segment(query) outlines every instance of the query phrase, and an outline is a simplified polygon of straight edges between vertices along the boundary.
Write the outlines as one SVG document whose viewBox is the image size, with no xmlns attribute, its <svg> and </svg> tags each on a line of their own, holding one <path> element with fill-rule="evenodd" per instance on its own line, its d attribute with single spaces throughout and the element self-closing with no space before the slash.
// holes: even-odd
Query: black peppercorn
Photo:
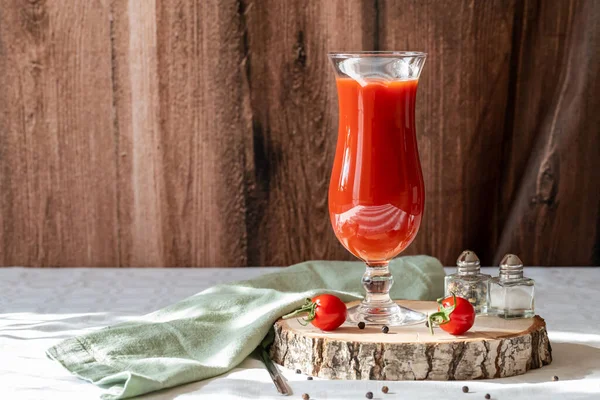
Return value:
<svg viewBox="0 0 600 400">
<path fill-rule="evenodd" d="M 554 381 L 558 381 L 559 379 L 559 377 L 557 376 L 553 376 L 552 379 Z"/>
<path fill-rule="evenodd" d="M 366 398 L 369 399 L 373 399 L 373 393 L 369 391 L 369 392 L 366 393 Z"/>
<path fill-rule="evenodd" d="M 390 389 L 386 386 L 383 386 L 382 388 L 382 392 L 385 394 L 387 394 L 389 390 Z"/>
<path fill-rule="evenodd" d="M 425 321 L 425 325 L 428 329 L 429 327 L 429 321 Z"/>
<path fill-rule="evenodd" d="M 305 400 L 309 400 L 310 398 L 310 396 L 306 393 L 305 392 L 302 396 L 302 399 Z"/>
<path fill-rule="evenodd" d="M 389 331 L 389 327 L 384 325 L 381 329 L 381 331 L 385 334 L 387 334 Z"/>
<path fill-rule="evenodd" d="M 365 323 L 361 321 L 361 322 L 358 323 L 358 328 L 362 330 L 363 329 L 364 329 L 366 325 L 365 324 Z"/>
<path fill-rule="evenodd" d="M 484 396 L 486 400 L 487 400 L 491 399 L 491 395 L 489 394 L 487 394 Z"/>
<path fill-rule="evenodd" d="M 312 376 L 308 376 L 307 379 L 308 380 L 313 380 L 313 377 Z"/>
<path fill-rule="evenodd" d="M 462 392 L 464 393 L 468 393 L 469 391 L 469 390 L 468 386 L 463 386 L 462 388 Z"/>
<path fill-rule="evenodd" d="M 296 369 L 295 373 L 296 371 L 296 374 L 300 374 L 303 372 L 299 369 Z"/>
</svg>

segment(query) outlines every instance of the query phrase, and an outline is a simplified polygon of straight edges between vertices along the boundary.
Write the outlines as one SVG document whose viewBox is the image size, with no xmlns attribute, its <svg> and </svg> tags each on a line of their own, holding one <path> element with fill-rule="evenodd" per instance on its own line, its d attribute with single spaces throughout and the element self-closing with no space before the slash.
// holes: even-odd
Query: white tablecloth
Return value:
<svg viewBox="0 0 600 400">
<path fill-rule="evenodd" d="M 255 277 L 273 269 L 262 268 L 158 269 L 46 269 L 0 268 L 0 399 L 97 399 L 102 390 L 71 375 L 58 364 L 45 357 L 44 350 L 62 339 L 150 312 L 218 283 Z M 554 362 L 550 365 L 517 377 L 485 381 L 453 382 L 403 382 L 306 380 L 305 376 L 283 370 L 297 399 L 305 392 L 315 399 L 364 399 L 366 391 L 374 391 L 376 399 L 483 399 L 486 392 L 494 399 L 600 399 L 600 268 L 529 268 L 526 273 L 537 281 L 536 311 L 546 319 L 553 350 Z M 247 358 L 239 367 L 220 377 L 144 396 L 145 399 L 229 399 L 282 398 L 276 392 L 265 369 L 259 361 Z M 379 390 L 385 383 L 393 394 L 383 395 Z M 461 390 L 462 385 L 468 385 L 472 394 L 465 395 Z M 559 382 L 550 381 L 553 374 L 561 377 Z M 495 273 L 494 269 L 487 269 L 486 273 Z"/>
</svg>

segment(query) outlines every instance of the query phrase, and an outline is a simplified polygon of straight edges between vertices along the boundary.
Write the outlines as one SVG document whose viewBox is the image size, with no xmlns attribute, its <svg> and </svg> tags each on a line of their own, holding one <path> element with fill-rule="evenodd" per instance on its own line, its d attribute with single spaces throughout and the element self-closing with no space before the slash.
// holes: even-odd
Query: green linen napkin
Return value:
<svg viewBox="0 0 600 400">
<path fill-rule="evenodd" d="M 135 320 L 65 340 L 47 350 L 47 355 L 60 363 L 72 373 L 81 378 L 107 389 L 101 397 L 105 399 L 121 399 L 212 377 L 224 373 L 238 365 L 260 344 L 272 325 L 278 318 L 302 305 L 305 299 L 324 292 L 337 294 L 344 302 L 362 298 L 361 276 L 364 272 L 364 264 L 357 262 L 340 262 L 312 261 L 295 265 L 251 280 L 215 286 L 165 308 Z M 432 300 L 442 295 L 444 271 L 438 259 L 426 256 L 408 256 L 393 260 L 389 266 L 396 279 L 391 294 L 392 298 L 399 299 Z"/>
</svg>

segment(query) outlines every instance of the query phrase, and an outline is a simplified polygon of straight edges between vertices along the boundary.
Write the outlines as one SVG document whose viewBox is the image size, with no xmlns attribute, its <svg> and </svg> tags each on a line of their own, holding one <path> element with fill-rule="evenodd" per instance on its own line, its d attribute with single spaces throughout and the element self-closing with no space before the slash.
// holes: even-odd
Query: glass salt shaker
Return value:
<svg viewBox="0 0 600 400">
<path fill-rule="evenodd" d="M 457 273 L 445 276 L 445 295 L 450 296 L 453 292 L 456 296 L 466 298 L 474 307 L 476 314 L 487 313 L 488 287 L 488 282 L 491 277 L 480 272 L 480 260 L 474 252 L 469 250 L 464 250 L 457 260 Z"/>
<path fill-rule="evenodd" d="M 489 286 L 488 312 L 506 319 L 521 318 L 528 318 L 535 316 L 534 307 L 534 280 L 523 276 L 523 262 L 515 255 L 507 253 L 501 261 L 499 269 L 499 276 L 491 279 Z"/>
</svg>

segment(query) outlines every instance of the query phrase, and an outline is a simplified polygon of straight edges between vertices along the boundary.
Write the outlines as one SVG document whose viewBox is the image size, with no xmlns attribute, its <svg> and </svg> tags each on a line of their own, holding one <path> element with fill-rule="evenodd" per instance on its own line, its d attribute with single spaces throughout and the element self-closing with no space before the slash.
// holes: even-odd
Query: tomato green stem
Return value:
<svg viewBox="0 0 600 400">
<path fill-rule="evenodd" d="M 304 305 L 300 308 L 289 314 L 283 316 L 282 319 L 288 319 L 301 316 L 302 315 L 307 315 L 307 317 L 298 321 L 304 325 L 315 319 L 316 313 L 317 303 L 314 303 L 309 297 L 305 301 Z M 301 322 L 300 321 L 304 321 L 304 324 Z"/>
<path fill-rule="evenodd" d="M 432 336 L 434 335 L 433 326 L 434 324 L 438 326 L 448 323 L 450 320 L 450 316 L 454 310 L 456 306 L 456 295 L 452 292 L 453 300 L 453 305 L 449 307 L 444 307 L 442 302 L 445 298 L 439 298 L 437 301 L 439 305 L 439 311 L 428 316 L 429 322 L 429 330 Z"/>
</svg>

